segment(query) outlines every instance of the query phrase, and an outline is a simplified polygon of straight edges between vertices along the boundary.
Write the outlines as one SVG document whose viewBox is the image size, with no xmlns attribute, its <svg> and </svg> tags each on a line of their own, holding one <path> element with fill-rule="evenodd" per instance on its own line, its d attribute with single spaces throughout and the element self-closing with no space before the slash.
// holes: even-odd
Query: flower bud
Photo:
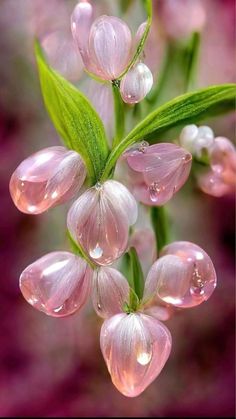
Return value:
<svg viewBox="0 0 236 419">
<path fill-rule="evenodd" d="M 129 226 L 135 223 L 137 218 L 137 205 L 135 200 L 128 190 L 119 182 L 112 180 L 108 180 L 102 184 L 98 184 L 86 191 L 72 206 L 69 211 L 67 220 L 68 228 L 75 241 L 78 241 L 85 251 L 94 262 L 99 265 L 104 265 L 111 264 L 123 254 L 127 246 L 129 230 Z"/>
<path fill-rule="evenodd" d="M 194 155 L 199 158 L 201 157 L 203 151 L 206 150 L 209 154 L 214 143 L 214 134 L 211 128 L 207 126 L 201 126 L 197 127 L 196 125 L 192 124 L 193 125 L 188 125 L 184 127 L 180 134 L 180 142 L 181 146 L 190 152 Z"/>
<path fill-rule="evenodd" d="M 159 206 L 163 205 L 170 200 L 175 193 L 184 185 L 189 175 L 191 168 L 192 157 L 190 153 L 174 144 L 168 143 L 161 143 L 150 146 L 141 143 L 138 147 L 127 150 L 124 155 L 130 168 L 135 172 L 142 175 L 143 182 L 140 181 L 140 176 L 137 177 L 137 187 L 133 188 L 134 193 L 136 198 L 147 205 L 155 205 Z"/>
<path fill-rule="evenodd" d="M 98 315 L 104 318 L 107 318 L 119 313 L 123 312 L 123 308 L 124 304 L 128 302 L 129 294 L 129 286 L 127 281 L 125 277 L 117 270 L 113 268 L 109 267 L 101 267 L 94 272 L 93 281 L 93 288 L 92 295 L 93 305 L 95 310 Z"/>
<path fill-rule="evenodd" d="M 68 252 L 59 251 L 50 253 L 42 257 L 32 264 L 27 267 L 22 273 L 20 277 L 20 289 L 25 299 L 35 308 L 50 316 L 59 317 L 70 315 L 81 308 L 86 303 L 90 290 L 92 275 L 92 270 L 83 259 Z"/>
<path fill-rule="evenodd" d="M 165 364 L 170 354 L 172 340 L 169 330 L 159 321 L 149 316 L 139 313 L 133 313 L 129 314 L 118 314 L 105 321 L 101 330 L 100 341 L 101 349 L 113 383 L 122 394 L 128 397 L 134 397 L 140 395 L 154 379 L 158 376 Z"/>
<path fill-rule="evenodd" d="M 123 101 L 127 103 L 132 104 L 137 103 L 144 99 L 144 97 L 148 94 L 152 87 L 153 83 L 153 77 L 151 72 L 147 66 L 143 63 L 138 63 L 128 71 L 122 79 L 120 87 L 120 91 Z"/>
<path fill-rule="evenodd" d="M 19 165 L 13 174 L 10 181 L 10 192 L 14 203 L 19 210 L 28 214 L 38 214 L 43 212 L 54 206 L 71 199 L 81 187 L 86 177 L 86 171 L 85 166 L 79 154 L 73 151 L 70 151 L 63 147 L 57 146 L 44 149 L 30 156 Z"/>
<path fill-rule="evenodd" d="M 131 56 L 132 40 L 130 29 L 124 21 L 116 17 L 103 15 L 94 21 L 93 25 L 92 25 L 89 37 L 89 50 L 90 58 L 96 69 L 95 74 L 106 80 L 112 80 L 118 78 L 120 74 L 124 71 L 128 64 Z"/>
<path fill-rule="evenodd" d="M 162 249 L 161 256 L 152 266 L 148 274 L 145 285 L 144 298 L 148 298 L 152 295 L 156 295 L 164 302 L 182 308 L 194 307 L 209 299 L 215 288 L 217 279 L 214 267 L 212 261 L 205 251 L 195 244 L 188 242 L 175 242 Z"/>
</svg>

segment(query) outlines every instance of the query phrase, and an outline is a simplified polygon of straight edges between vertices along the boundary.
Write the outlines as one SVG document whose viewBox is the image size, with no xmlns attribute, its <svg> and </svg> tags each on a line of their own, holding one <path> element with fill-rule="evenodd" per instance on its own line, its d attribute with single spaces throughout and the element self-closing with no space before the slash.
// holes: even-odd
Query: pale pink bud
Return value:
<svg viewBox="0 0 236 419">
<path fill-rule="evenodd" d="M 117 270 L 113 268 L 109 267 L 102 267 L 94 271 L 93 281 L 93 285 L 92 298 L 94 308 L 98 315 L 104 318 L 107 318 L 112 316 L 123 311 L 124 304 L 128 302 L 129 294 L 129 286 L 127 281 L 125 277 Z"/>
<path fill-rule="evenodd" d="M 168 143 L 161 143 L 150 146 L 146 143 L 141 143 L 138 147 L 128 150 L 124 155 L 130 168 L 137 172 L 142 174 L 143 178 L 143 183 L 138 178 L 138 187 L 133 191 L 136 198 L 147 205 L 163 205 L 170 200 L 175 193 L 184 185 L 189 175 L 191 168 L 192 157 L 190 153 L 174 144 Z"/>
<path fill-rule="evenodd" d="M 137 218 L 137 205 L 135 200 L 128 190 L 119 182 L 112 180 L 108 180 L 102 184 L 98 184 L 86 191 L 72 206 L 68 214 L 67 224 L 73 238 L 80 243 L 91 259 L 100 265 L 104 265 L 111 264 L 123 254 L 126 249 L 128 240 L 129 226 L 135 223 Z"/>
<path fill-rule="evenodd" d="M 155 262 L 151 268 L 148 274 L 145 285 L 144 298 L 150 298 L 151 295 L 156 295 L 163 301 L 168 304 L 172 304 L 178 307 L 184 308 L 196 306 L 209 299 L 215 288 L 217 279 L 214 267 L 212 261 L 205 251 L 195 244 L 188 242 L 174 242 L 163 249 L 161 253 L 162 257 Z"/>
<path fill-rule="evenodd" d="M 89 81 L 88 87 L 86 90 L 86 94 L 90 100 L 103 122 L 109 139 L 110 140 L 114 137 L 114 110 L 112 90 L 110 85 L 106 83 L 99 83 L 91 78 Z"/>
<path fill-rule="evenodd" d="M 104 15 L 95 20 L 91 28 L 89 39 L 89 53 L 90 59 L 93 63 L 96 69 L 94 73 L 106 80 L 112 80 L 118 78 L 120 74 L 124 71 L 128 64 L 130 59 L 132 46 L 132 39 L 130 30 L 125 22 L 116 17 Z"/>
<path fill-rule="evenodd" d="M 85 166 L 79 154 L 60 146 L 55 146 L 44 149 L 30 156 L 19 165 L 13 174 L 10 181 L 10 193 L 16 207 L 21 211 L 28 214 L 38 214 L 43 212 L 52 207 L 72 198 L 82 185 L 86 176 L 86 171 Z"/>
<path fill-rule="evenodd" d="M 93 10 L 92 6 L 89 2 L 83 1 L 77 4 L 71 16 L 71 28 L 73 37 L 76 44 L 83 60 L 84 64 L 89 71 L 93 71 L 93 66 L 91 62 L 88 49 L 89 45 L 89 38 L 90 30 L 93 20 Z"/>
<path fill-rule="evenodd" d="M 235 149 L 233 145 L 227 138 L 221 137 L 216 137 L 210 153 L 210 161 L 211 169 L 204 173 L 198 176 L 198 184 L 201 190 L 208 194 L 216 197 L 220 197 L 227 194 L 233 194 L 235 190 L 236 178 L 236 153 Z"/>
<path fill-rule="evenodd" d="M 78 310 L 86 303 L 90 290 L 92 275 L 92 270 L 83 259 L 71 253 L 62 251 L 58 251 L 47 254 L 35 262 L 27 267 L 22 273 L 20 277 L 20 289 L 25 299 L 35 308 L 49 315 L 57 317 L 66 316 L 71 314 Z"/>
<path fill-rule="evenodd" d="M 197 157 L 201 157 L 204 150 L 210 153 L 214 143 L 214 134 L 211 128 L 207 126 L 201 126 L 197 127 L 196 125 L 192 124 L 193 125 L 188 125 L 184 127 L 180 134 L 180 145 L 187 150 Z"/>
<path fill-rule="evenodd" d="M 159 321 L 149 316 L 139 313 L 132 313 L 130 314 L 118 314 L 105 321 L 101 330 L 100 341 L 101 349 L 109 371 L 113 383 L 120 392 L 126 396 L 131 397 L 135 397 L 142 393 L 160 373 L 166 362 L 170 353 L 172 340 L 169 330 Z"/>
<path fill-rule="evenodd" d="M 171 38 L 177 39 L 186 37 L 190 35 L 191 33 L 200 31 L 203 29 L 206 19 L 206 13 L 201 0 L 162 0 L 159 4 L 160 7 L 158 8 L 163 29 L 167 36 Z"/>
<path fill-rule="evenodd" d="M 43 38 L 42 45 L 46 53 L 48 60 L 49 64 L 65 77 L 72 81 L 78 81 L 82 73 L 83 69 L 83 64 L 80 55 L 77 50 L 72 38 L 71 35 L 69 36 L 66 31 L 58 30 L 53 32 L 52 32 Z"/>
<path fill-rule="evenodd" d="M 132 104 L 137 103 L 144 99 L 144 97 L 148 94 L 152 87 L 153 83 L 153 77 L 151 72 L 147 66 L 143 63 L 138 63 L 127 72 L 121 81 L 120 87 L 120 91 L 123 101 L 127 103 Z"/>
<path fill-rule="evenodd" d="M 146 29 L 147 25 L 147 21 L 144 22 L 139 26 L 137 31 L 135 35 L 134 42 L 134 52 L 135 52 L 139 43 L 140 42 L 143 35 Z"/>
<path fill-rule="evenodd" d="M 145 308 L 145 314 L 151 316 L 160 321 L 165 321 L 169 320 L 172 316 L 174 312 L 174 310 L 172 306 L 168 305 L 154 305 L 150 307 L 149 306 L 146 310 Z"/>
</svg>

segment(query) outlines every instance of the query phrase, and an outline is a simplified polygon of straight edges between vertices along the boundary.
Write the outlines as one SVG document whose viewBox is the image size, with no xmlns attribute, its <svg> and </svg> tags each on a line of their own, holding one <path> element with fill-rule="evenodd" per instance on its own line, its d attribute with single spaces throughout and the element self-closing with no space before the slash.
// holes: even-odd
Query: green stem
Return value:
<svg viewBox="0 0 236 419">
<path fill-rule="evenodd" d="M 119 87 L 117 83 L 118 82 L 113 82 L 112 85 L 114 103 L 115 119 L 115 135 L 113 143 L 113 148 L 118 144 L 123 137 L 125 129 L 125 121 L 124 104 L 121 98 Z"/>
<path fill-rule="evenodd" d="M 69 240 L 73 253 L 81 257 L 86 260 L 86 261 L 90 266 L 92 269 L 96 269 L 97 267 L 89 258 L 86 253 L 80 245 L 79 243 L 75 242 L 75 241 L 71 235 L 68 229 L 67 231 L 67 236 Z"/>
<path fill-rule="evenodd" d="M 185 87 L 184 91 L 187 92 L 195 88 L 196 77 L 197 73 L 197 67 L 199 55 L 200 47 L 200 34 L 196 32 L 192 34 L 192 36 L 191 40 L 186 51 L 186 55 L 185 59 L 186 63 L 186 72 L 185 83 Z"/>
<path fill-rule="evenodd" d="M 118 78 L 120 80 L 130 69 L 136 62 L 138 59 L 140 55 L 143 50 L 147 37 L 149 33 L 152 21 L 152 1 L 150 0 L 144 0 L 145 7 L 148 16 L 145 30 L 142 36 L 138 45 L 135 53 L 125 70 L 122 72 Z"/>
<path fill-rule="evenodd" d="M 164 206 L 160 207 L 151 207 L 151 220 L 153 227 L 156 239 L 157 252 L 159 256 L 162 249 L 165 245 L 169 243 L 170 239 L 169 224 L 168 218 L 166 210 Z"/>
</svg>

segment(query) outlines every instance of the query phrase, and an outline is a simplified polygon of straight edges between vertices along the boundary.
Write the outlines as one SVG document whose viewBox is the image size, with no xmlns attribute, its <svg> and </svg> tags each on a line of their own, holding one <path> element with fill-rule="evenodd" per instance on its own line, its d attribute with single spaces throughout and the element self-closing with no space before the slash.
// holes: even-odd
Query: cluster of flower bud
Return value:
<svg viewBox="0 0 236 419">
<path fill-rule="evenodd" d="M 197 126 L 193 124 L 183 128 L 180 135 L 179 140 L 181 145 L 192 153 L 195 158 L 201 160 L 205 155 L 209 160 L 209 167 L 198 175 L 198 185 L 203 192 L 216 197 L 220 197 L 229 194 L 233 194 L 235 190 L 236 178 L 236 151 L 234 146 L 230 140 L 224 137 L 215 137 L 211 128 L 207 126 Z"/>
</svg>

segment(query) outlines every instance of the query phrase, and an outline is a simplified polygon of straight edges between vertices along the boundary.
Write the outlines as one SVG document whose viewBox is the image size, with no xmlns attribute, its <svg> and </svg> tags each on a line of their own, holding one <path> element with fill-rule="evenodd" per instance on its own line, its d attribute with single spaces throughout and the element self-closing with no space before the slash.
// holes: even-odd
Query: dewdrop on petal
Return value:
<svg viewBox="0 0 236 419">
<path fill-rule="evenodd" d="M 141 394 L 152 382 L 160 373 L 166 362 L 170 353 L 172 341 L 169 330 L 160 322 L 150 316 L 138 312 L 129 314 L 118 314 L 105 321 L 101 329 L 100 340 L 101 349 L 109 372 L 113 383 L 122 394 L 128 397 L 135 397 Z"/>
<path fill-rule="evenodd" d="M 127 72 L 121 81 L 120 87 L 120 91 L 123 101 L 127 103 L 132 104 L 140 102 L 147 95 L 151 89 L 153 84 L 153 77 L 151 72 L 147 66 L 143 63 L 138 63 Z"/>
<path fill-rule="evenodd" d="M 82 194 L 69 210 L 67 221 L 68 228 L 75 241 L 78 241 L 90 258 L 98 265 L 107 265 L 112 263 L 122 255 L 127 247 L 129 231 L 129 226 L 135 223 L 137 218 L 137 203 L 126 187 L 114 180 L 109 180 L 101 184 L 99 183 Z"/>
<path fill-rule="evenodd" d="M 215 270 L 212 261 L 205 251 L 195 244 L 188 242 L 173 242 L 162 250 L 160 257 L 152 266 L 148 274 L 145 285 L 144 298 L 150 297 L 151 295 L 155 295 L 167 304 L 171 304 L 177 307 L 186 308 L 196 306 L 209 299 L 215 288 L 217 279 Z"/>
<path fill-rule="evenodd" d="M 83 259 L 71 253 L 63 251 L 56 251 L 48 254 L 42 257 L 27 267 L 22 273 L 20 277 L 20 288 L 24 297 L 32 306 L 48 315 L 56 317 L 60 317 L 69 315 L 80 309 L 86 302 L 89 296 L 92 277 L 92 270 Z"/>
<path fill-rule="evenodd" d="M 170 200 L 173 196 L 184 184 L 187 180 L 191 169 L 192 157 L 190 153 L 184 149 L 172 143 L 161 143 L 150 146 L 139 144 L 134 148 L 129 149 L 123 154 L 130 168 L 135 172 L 142 175 L 143 182 L 137 175 L 137 187 L 134 187 L 134 194 L 137 199 L 147 205 L 154 205 L 159 206 L 163 205 Z"/>
<path fill-rule="evenodd" d="M 10 193 L 14 203 L 19 210 L 28 214 L 39 214 L 54 206 L 71 199 L 78 191 L 84 182 L 86 175 L 86 171 L 84 163 L 79 154 L 60 146 L 46 148 L 37 152 L 26 159 L 20 164 L 14 172 L 10 180 Z"/>
<path fill-rule="evenodd" d="M 124 304 L 128 302 L 129 294 L 129 286 L 127 281 L 125 277 L 117 270 L 113 268 L 109 267 L 101 267 L 94 271 L 93 280 L 92 297 L 93 305 L 95 310 L 98 315 L 104 318 L 110 317 L 118 313 L 123 312 L 123 308 Z"/>
</svg>

